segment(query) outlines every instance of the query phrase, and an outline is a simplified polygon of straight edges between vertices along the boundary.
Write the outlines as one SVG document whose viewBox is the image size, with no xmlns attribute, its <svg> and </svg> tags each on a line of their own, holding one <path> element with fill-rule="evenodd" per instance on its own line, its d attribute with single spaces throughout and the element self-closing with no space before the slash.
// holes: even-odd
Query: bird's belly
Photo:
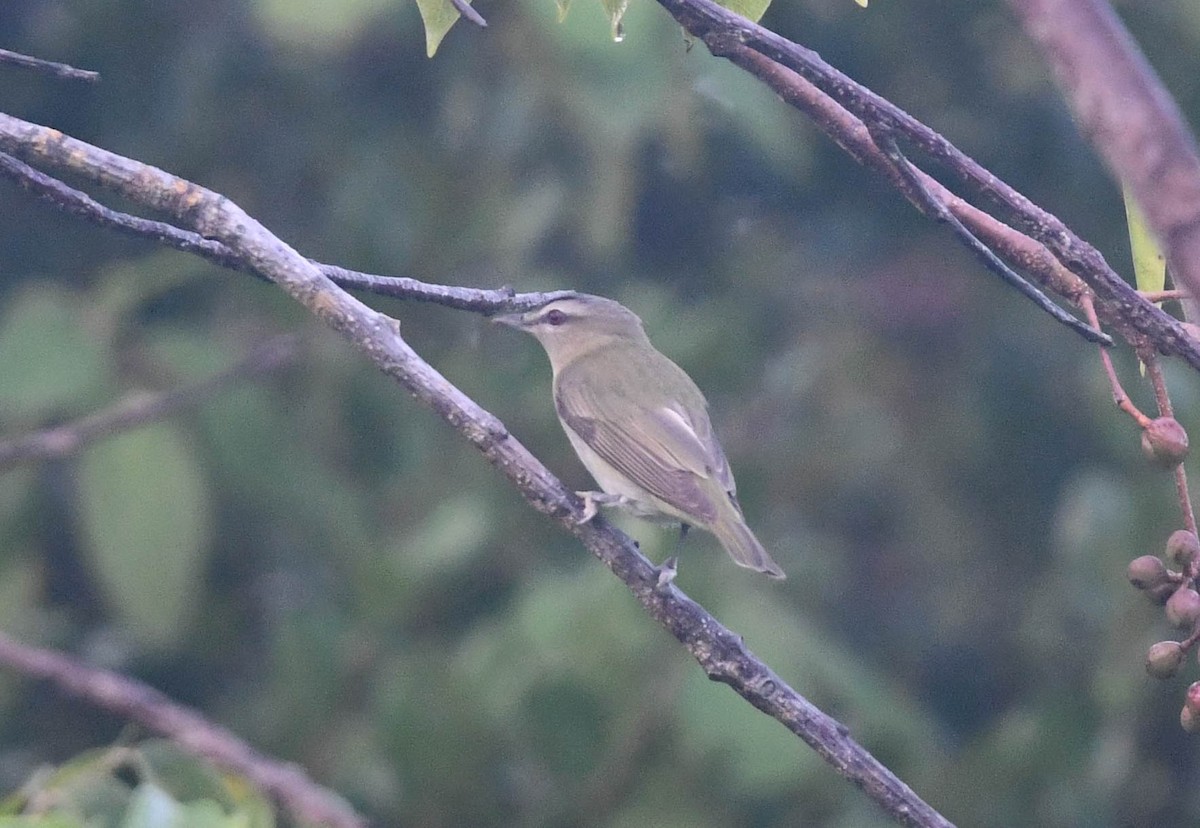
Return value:
<svg viewBox="0 0 1200 828">
<path fill-rule="evenodd" d="M 564 425 L 564 429 L 578 456 L 603 492 L 625 498 L 627 502 L 622 508 L 640 518 L 662 523 L 675 524 L 682 522 L 694 523 L 694 519 L 684 515 L 643 488 L 615 469 L 587 445 L 585 441 Z"/>
</svg>

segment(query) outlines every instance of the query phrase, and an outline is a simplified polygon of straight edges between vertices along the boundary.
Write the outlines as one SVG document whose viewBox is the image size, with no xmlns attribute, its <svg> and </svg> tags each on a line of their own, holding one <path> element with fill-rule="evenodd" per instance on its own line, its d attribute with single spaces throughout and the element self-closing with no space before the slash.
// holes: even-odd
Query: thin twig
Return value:
<svg viewBox="0 0 1200 828">
<path fill-rule="evenodd" d="M 219 241 L 162 221 L 145 219 L 109 208 L 88 195 L 6 153 L 0 152 L 0 173 L 58 209 L 120 233 L 197 255 L 219 266 L 261 277 L 231 249 Z M 517 294 L 511 288 L 481 289 L 428 283 L 406 277 L 391 277 L 358 272 L 309 260 L 328 278 L 343 288 L 363 290 L 378 295 L 433 303 L 486 315 L 525 310 L 571 295 L 570 291 L 535 292 Z"/>
<path fill-rule="evenodd" d="M 1153 352 L 1148 352 L 1142 355 L 1154 391 L 1160 417 L 1174 417 L 1173 408 L 1161 363 Z M 1173 470 L 1177 497 L 1184 522 L 1186 528 L 1194 533 L 1198 530 L 1190 495 L 1184 463 L 1178 463 Z M 1200 566 L 1200 561 L 1195 561 L 1195 566 Z M 1189 573 L 1194 577 L 1196 572 Z"/>
<path fill-rule="evenodd" d="M 481 27 L 487 27 L 487 21 L 465 0 L 450 0 L 451 3 L 460 14 L 471 22 Z"/>
<path fill-rule="evenodd" d="M 724 8 L 711 0 L 657 0 L 691 35 L 703 41 L 713 54 L 731 59 L 746 47 L 802 76 L 864 124 L 889 131 L 938 162 L 977 193 L 1012 214 L 1021 230 L 1045 246 L 1071 271 L 1084 280 L 1102 301 L 1113 304 L 1122 324 L 1151 338 L 1161 353 L 1180 356 L 1200 371 L 1200 349 L 1180 326 L 1179 322 L 1145 300 L 1110 268 L 1101 254 L 1052 214 L 1045 211 L 953 145 L 950 141 L 894 104 L 862 86 L 821 59 L 819 55 Z"/>
<path fill-rule="evenodd" d="M 48 74 L 58 78 L 95 83 L 100 80 L 100 73 L 93 71 L 79 69 L 66 64 L 49 61 L 14 52 L 8 50 L 0 49 L 0 64 L 12 65 Z"/>
<path fill-rule="evenodd" d="M 1112 339 L 1097 328 L 1086 325 L 1053 302 L 1041 291 L 1010 268 L 986 245 L 981 242 L 946 206 L 925 188 L 915 168 L 904 155 L 892 135 L 884 133 L 875 136 L 875 141 L 916 194 L 919 207 L 938 221 L 949 225 L 958 237 L 987 267 L 1056 320 L 1080 334 L 1088 341 L 1105 346 L 1113 346 Z"/>
<path fill-rule="evenodd" d="M 807 115 L 819 129 L 859 163 L 886 178 L 911 201 L 916 202 L 919 196 L 874 142 L 866 126 L 857 118 L 799 74 L 744 46 L 728 46 L 723 56 L 766 84 L 787 103 Z M 964 200 L 928 174 L 913 165 L 912 170 L 926 190 L 994 251 L 1034 278 L 1045 288 L 1081 306 L 1084 299 L 1091 301 L 1093 294 L 1083 281 L 1059 262 L 1044 245 Z M 1100 309 L 1106 322 L 1121 327 L 1130 327 L 1120 318 L 1118 306 L 1104 303 Z M 1100 329 L 1100 320 L 1091 319 L 1093 327 Z"/>
<path fill-rule="evenodd" d="M 154 688 L 114 672 L 90 667 L 57 652 L 25 645 L 0 632 L 0 662 L 29 677 L 49 681 L 61 690 L 84 699 L 105 710 L 136 722 L 154 732 L 170 738 L 184 749 L 240 774 L 277 800 L 300 821 L 340 828 L 365 828 L 366 822 L 342 798 L 311 780 L 299 766 L 274 760 L 259 753 L 231 732 L 209 721 L 195 711 L 172 701 Z"/>
<path fill-rule="evenodd" d="M 229 368 L 208 379 L 162 393 L 135 393 L 108 408 L 74 421 L 25 435 L 0 440 L 0 472 L 22 462 L 59 458 L 71 455 L 98 439 L 151 422 L 167 418 L 183 409 L 203 404 L 226 387 L 275 370 L 291 361 L 295 356 L 297 341 L 295 336 L 285 335 L 270 340 L 256 347 Z"/>
<path fill-rule="evenodd" d="M 1148 301 L 1156 303 L 1175 300 L 1184 300 L 1189 298 L 1191 294 L 1187 291 L 1179 289 L 1167 289 L 1159 291 L 1141 291 L 1141 295 Z"/>
<path fill-rule="evenodd" d="M 146 208 L 165 212 L 201 235 L 217 239 L 348 340 L 384 372 L 435 411 L 502 472 L 532 507 L 551 516 L 622 580 L 648 613 L 686 647 L 711 679 L 727 684 L 756 708 L 777 720 L 809 745 L 838 772 L 855 783 L 895 819 L 908 826 L 949 826 L 949 822 L 850 737 L 846 728 L 810 703 L 747 648 L 744 641 L 671 583 L 659 586 L 659 570 L 640 554 L 631 540 L 601 517 L 582 524 L 583 504 L 489 413 L 455 387 L 423 359 L 401 338 L 398 325 L 334 286 L 318 269 L 226 198 L 183 179 L 47 129 L 0 113 L 0 148 L 104 185 Z"/>
<path fill-rule="evenodd" d="M 1109 381 L 1114 402 L 1120 410 L 1129 415 L 1144 430 L 1150 423 L 1150 419 L 1136 407 L 1124 390 L 1119 380 L 1108 349 L 1099 347 L 1099 354 L 1104 370 Z M 1099 322 L 1092 297 L 1088 295 L 1082 298 L 1081 305 L 1086 316 L 1093 326 L 1099 327 Z"/>
</svg>

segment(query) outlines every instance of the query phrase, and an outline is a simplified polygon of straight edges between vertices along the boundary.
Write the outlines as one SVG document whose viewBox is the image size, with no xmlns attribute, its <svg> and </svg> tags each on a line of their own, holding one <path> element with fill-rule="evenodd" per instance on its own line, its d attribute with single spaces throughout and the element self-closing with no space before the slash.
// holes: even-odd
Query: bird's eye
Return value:
<svg viewBox="0 0 1200 828">
<path fill-rule="evenodd" d="M 561 326 L 566 321 L 567 317 L 565 313 L 557 309 L 552 309 L 546 314 L 545 318 L 546 322 L 552 326 Z"/>
</svg>

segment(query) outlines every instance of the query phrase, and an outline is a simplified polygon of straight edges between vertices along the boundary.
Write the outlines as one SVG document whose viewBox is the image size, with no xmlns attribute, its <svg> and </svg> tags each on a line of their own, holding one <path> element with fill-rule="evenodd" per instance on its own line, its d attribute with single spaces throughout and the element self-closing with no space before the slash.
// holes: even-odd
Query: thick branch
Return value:
<svg viewBox="0 0 1200 828">
<path fill-rule="evenodd" d="M 948 822 L 853 740 L 842 725 L 813 706 L 752 653 L 739 637 L 669 582 L 660 587 L 658 570 L 636 550 L 632 542 L 600 517 L 581 525 L 582 503 L 489 414 L 422 360 L 399 335 L 399 324 L 369 308 L 335 287 L 318 269 L 222 196 L 156 169 L 65 136 L 61 133 L 0 114 L 0 148 L 111 188 L 137 204 L 162 211 L 206 237 L 218 239 L 262 275 L 270 279 L 361 350 L 373 363 L 439 414 L 509 479 L 531 506 L 555 518 L 625 583 L 647 612 L 683 643 L 711 678 L 727 684 L 757 708 L 778 720 L 903 824 L 914 826 L 948 826 Z"/>
<path fill-rule="evenodd" d="M 306 823 L 326 825 L 332 828 L 365 828 L 366 822 L 340 797 L 316 784 L 298 766 L 278 762 L 260 754 L 232 733 L 212 723 L 194 711 L 172 701 L 151 687 L 116 673 L 89 667 L 53 651 L 26 646 L 0 632 L 0 662 L 26 675 L 51 682 L 62 690 L 85 699 L 103 709 L 127 718 L 171 739 L 185 749 L 241 774 L 282 803 L 295 816 Z"/>
<path fill-rule="evenodd" d="M 690 34 L 702 40 L 714 55 L 734 59 L 741 48 L 747 48 L 800 75 L 873 130 L 892 133 L 939 162 L 978 193 L 1004 208 L 1015 218 L 1021 230 L 1050 250 L 1068 269 L 1080 277 L 1101 300 L 1113 304 L 1116 313 L 1134 330 L 1150 337 L 1162 354 L 1179 356 L 1200 371 L 1200 345 L 1191 339 L 1177 321 L 1140 297 L 1134 289 L 1111 270 L 1100 253 L 1077 236 L 1059 218 L 1041 208 L 970 158 L 944 137 L 886 99 L 880 97 L 826 63 L 817 54 L 722 7 L 711 0 L 657 0 Z"/>
<path fill-rule="evenodd" d="M 1030 36 L 1039 44 L 1069 101 L 1085 135 L 1101 154 L 1118 180 L 1130 190 L 1163 248 L 1174 277 L 1196 295 L 1200 295 L 1200 159 L 1195 140 L 1178 108 L 1125 27 L 1105 0 L 1008 0 Z"/>
</svg>

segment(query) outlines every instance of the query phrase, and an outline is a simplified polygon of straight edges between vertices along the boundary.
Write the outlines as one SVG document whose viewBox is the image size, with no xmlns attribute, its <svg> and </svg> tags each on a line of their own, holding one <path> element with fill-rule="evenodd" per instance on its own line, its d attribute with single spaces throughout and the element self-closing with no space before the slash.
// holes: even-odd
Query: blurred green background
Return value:
<svg viewBox="0 0 1200 828">
<path fill-rule="evenodd" d="M 1143 464 L 1134 425 L 1115 411 L 1093 349 L 1003 287 L 950 239 L 748 77 L 689 42 L 656 4 L 635 2 L 616 45 L 598 4 L 577 2 L 562 25 L 550 0 L 479 4 L 490 28 L 457 25 L 430 62 L 415 5 L 384 0 L 8 0 L 0 5 L 0 46 L 101 71 L 94 88 L 0 67 L 0 108 L 218 189 L 310 257 L 356 269 L 466 285 L 580 289 L 616 297 L 641 314 L 653 339 L 706 389 L 751 524 L 791 578 L 781 585 L 735 568 L 707 535 L 689 538 L 678 582 L 943 813 L 963 826 L 1186 825 L 1200 817 L 1197 744 L 1178 730 L 1178 708 L 1197 667 L 1166 683 L 1144 676 L 1145 648 L 1171 633 L 1123 576 L 1129 558 L 1157 550 L 1179 522 L 1169 476 Z M 0 626 L 26 641 L 61 648 L 144 679 L 345 794 L 380 825 L 863 826 L 887 824 L 872 804 L 782 729 L 703 674 L 578 544 L 529 508 L 461 439 L 270 285 L 67 218 L 0 181 L 0 431 L 9 436 L 81 416 L 138 389 L 167 389 L 211 375 L 274 333 L 301 333 L 299 360 L 262 382 L 244 384 L 179 417 L 95 445 L 76 460 L 27 465 L 0 476 Z M 1002 2 L 780 1 L 763 20 L 923 119 L 1095 243 L 1119 271 L 1129 271 L 1121 197 L 1073 126 L 1039 59 Z M 553 417 L 546 360 L 533 341 L 445 308 L 369 299 L 402 321 L 406 339 L 577 489 L 590 484 Z M 0 789 L 13 790 L 38 767 L 118 738 L 126 724 L 38 685 L 0 675 Z M 1200 6 L 1185 0 L 1123 5 L 1122 12 L 1194 123 L 1200 118 Z M 1196 377 L 1175 369 L 1173 385 L 1184 425 L 1195 427 Z M 626 523 L 652 558 L 671 553 L 673 534 Z M 1117 363 L 1137 403 L 1153 406 L 1129 352 Z"/>
</svg>

